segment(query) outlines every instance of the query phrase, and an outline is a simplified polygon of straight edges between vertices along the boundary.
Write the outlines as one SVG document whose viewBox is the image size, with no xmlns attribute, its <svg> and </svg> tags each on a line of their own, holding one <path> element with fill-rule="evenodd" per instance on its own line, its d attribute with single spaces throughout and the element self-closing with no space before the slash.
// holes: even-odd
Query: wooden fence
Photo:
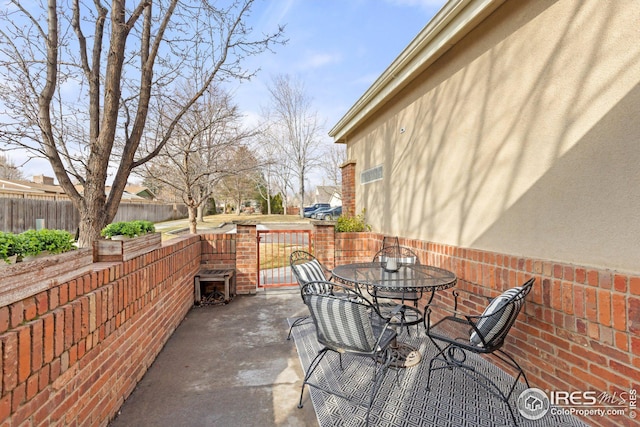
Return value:
<svg viewBox="0 0 640 427">
<path fill-rule="evenodd" d="M 79 213 L 70 201 L 59 198 L 46 200 L 27 198 L 12 198 L 0 197 L 0 231 L 19 233 L 29 229 L 35 229 L 38 225 L 45 228 L 66 230 L 74 234 L 77 230 L 80 218 Z M 185 205 L 167 204 L 155 202 L 123 201 L 120 205 L 114 221 L 145 220 L 156 222 L 183 218 L 187 217 L 187 210 Z"/>
</svg>

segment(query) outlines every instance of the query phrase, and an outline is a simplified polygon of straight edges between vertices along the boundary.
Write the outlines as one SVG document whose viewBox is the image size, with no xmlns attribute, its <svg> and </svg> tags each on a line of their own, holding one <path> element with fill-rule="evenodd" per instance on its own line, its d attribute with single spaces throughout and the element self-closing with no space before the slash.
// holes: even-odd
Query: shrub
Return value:
<svg viewBox="0 0 640 427">
<path fill-rule="evenodd" d="M 363 209 L 362 213 L 355 216 L 351 216 L 347 214 L 344 214 L 337 218 L 337 221 L 335 227 L 335 232 L 362 232 L 371 231 L 371 225 L 366 224 L 365 217 L 365 210 Z"/>
<path fill-rule="evenodd" d="M 155 232 L 155 227 L 152 222 L 143 220 L 135 220 L 133 221 L 124 221 L 112 223 L 101 230 L 101 236 L 111 238 L 119 235 L 127 237 L 134 237 Z"/>
<path fill-rule="evenodd" d="M 69 251 L 74 249 L 72 235 L 67 231 L 61 230 L 40 229 L 42 230 L 28 230 L 20 234 L 21 244 L 21 255 L 26 256 L 35 256 L 46 250 L 52 254 L 57 254 Z"/>
<path fill-rule="evenodd" d="M 9 264 L 9 258 L 15 255 L 20 255 L 22 252 L 22 240 L 19 235 L 16 235 L 12 233 L 4 232 L 0 232 L 0 258 Z"/>
</svg>

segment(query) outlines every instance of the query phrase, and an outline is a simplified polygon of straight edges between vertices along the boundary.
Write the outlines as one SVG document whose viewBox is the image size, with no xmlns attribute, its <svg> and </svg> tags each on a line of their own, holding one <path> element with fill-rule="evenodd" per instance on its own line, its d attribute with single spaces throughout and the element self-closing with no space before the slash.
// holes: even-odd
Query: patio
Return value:
<svg viewBox="0 0 640 427">
<path fill-rule="evenodd" d="M 315 426 L 320 418 L 322 426 L 349 425 L 363 425 L 364 408 L 314 390 L 305 389 L 305 408 L 297 409 L 297 403 L 303 375 L 299 359 L 307 366 L 318 348 L 312 324 L 294 328 L 294 340 L 286 341 L 288 326 L 287 319 L 306 312 L 296 289 L 268 289 L 253 296 L 238 296 L 230 304 L 193 308 L 171 338 L 135 390 L 121 408 L 111 427 L 130 426 L 256 425 L 265 426 Z M 506 405 L 446 371 L 433 374 L 437 384 L 429 395 L 423 392 L 427 365 L 424 359 L 418 367 L 400 371 L 400 387 L 396 386 L 395 370 L 388 373 L 373 410 L 371 425 L 384 426 L 437 425 L 441 426 L 512 425 Z M 345 371 L 333 371 L 322 364 L 320 370 L 332 387 L 354 387 L 348 392 L 357 393 L 364 377 L 357 372 L 359 362 L 345 357 Z M 519 426 L 584 426 L 576 418 L 547 416 L 538 421 L 529 421 L 519 416 Z M 431 350 L 423 334 L 402 337 L 411 340 L 426 356 Z M 505 375 L 496 368 L 490 368 L 498 375 Z"/>
</svg>

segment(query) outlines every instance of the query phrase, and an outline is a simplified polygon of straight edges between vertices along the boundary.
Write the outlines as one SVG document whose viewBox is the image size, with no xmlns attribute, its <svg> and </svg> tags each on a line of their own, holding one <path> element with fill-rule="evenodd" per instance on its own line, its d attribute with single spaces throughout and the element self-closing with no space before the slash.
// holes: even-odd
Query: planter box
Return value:
<svg viewBox="0 0 640 427">
<path fill-rule="evenodd" d="M 35 258 L 34 260 L 8 265 L 2 268 L 0 280 L 0 308 L 13 302 L 18 301 L 71 280 L 84 274 L 92 269 L 92 249 L 80 249 L 60 254 Z"/>
<path fill-rule="evenodd" d="M 120 262 L 127 261 L 141 255 L 161 247 L 161 233 L 149 233 L 142 236 L 131 238 L 126 238 L 115 240 L 101 239 L 94 242 L 93 258 L 94 262 Z"/>
</svg>

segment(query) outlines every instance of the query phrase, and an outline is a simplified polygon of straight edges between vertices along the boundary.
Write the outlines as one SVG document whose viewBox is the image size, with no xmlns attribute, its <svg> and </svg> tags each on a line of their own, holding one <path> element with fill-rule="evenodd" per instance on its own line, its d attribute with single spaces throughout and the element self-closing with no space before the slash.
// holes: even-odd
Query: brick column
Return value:
<svg viewBox="0 0 640 427">
<path fill-rule="evenodd" d="M 333 223 L 328 224 L 324 221 L 315 221 L 313 225 L 314 254 L 322 264 L 331 269 L 335 267 L 335 227 Z"/>
<path fill-rule="evenodd" d="M 355 198 L 356 194 L 355 187 L 355 182 L 356 165 L 355 161 L 349 161 L 341 166 L 342 174 L 342 200 L 343 212 L 348 215 L 353 216 L 356 214 L 356 202 Z"/>
<path fill-rule="evenodd" d="M 255 294 L 257 290 L 257 231 L 255 223 L 243 222 L 236 222 L 237 231 L 236 236 L 236 288 L 237 294 Z"/>
</svg>

